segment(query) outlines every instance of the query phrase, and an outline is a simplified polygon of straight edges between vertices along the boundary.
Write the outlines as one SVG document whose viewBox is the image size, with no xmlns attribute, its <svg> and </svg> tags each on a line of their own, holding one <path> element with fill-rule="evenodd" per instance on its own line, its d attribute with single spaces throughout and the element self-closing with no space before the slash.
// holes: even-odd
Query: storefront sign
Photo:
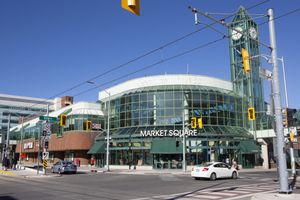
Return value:
<svg viewBox="0 0 300 200">
<path fill-rule="evenodd" d="M 197 136 L 197 130 L 195 129 L 191 129 L 193 130 L 183 130 L 185 131 L 179 130 L 143 130 L 140 132 L 140 136 L 145 137 L 180 137 L 187 136 L 185 137 L 192 136 Z"/>
<path fill-rule="evenodd" d="M 92 130 L 100 130 L 101 128 L 101 124 L 92 124 Z"/>
<path fill-rule="evenodd" d="M 33 147 L 33 142 L 27 142 L 29 143 L 24 143 L 24 149 L 32 149 Z"/>
</svg>

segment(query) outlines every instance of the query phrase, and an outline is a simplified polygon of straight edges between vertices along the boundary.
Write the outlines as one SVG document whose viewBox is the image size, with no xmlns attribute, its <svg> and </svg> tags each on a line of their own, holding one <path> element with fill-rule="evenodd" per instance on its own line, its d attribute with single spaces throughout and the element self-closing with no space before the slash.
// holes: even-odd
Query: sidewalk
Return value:
<svg viewBox="0 0 300 200">
<path fill-rule="evenodd" d="M 33 169 L 28 167 L 17 168 L 16 170 L 8 169 L 7 170 L 7 171 L 2 170 L 2 166 L 1 165 L 0 175 L 10 176 L 14 176 L 28 178 L 32 178 L 47 177 L 51 177 L 58 176 L 58 175 L 50 173 L 47 173 L 45 176 L 42 170 L 39 171 L 39 174 L 37 174 L 37 169 Z"/>
<path fill-rule="evenodd" d="M 285 194 L 273 193 L 259 193 L 261 194 L 256 194 L 251 197 L 251 200 L 291 200 L 289 199 L 293 200 L 300 199 L 300 194 L 298 193 Z"/>
<path fill-rule="evenodd" d="M 156 175 L 164 174 L 183 175 L 190 175 L 191 171 L 190 169 L 186 170 L 185 172 L 181 169 L 145 169 L 129 169 L 129 167 L 125 169 L 126 168 L 119 168 L 111 167 L 109 172 L 108 170 L 107 172 L 106 168 L 102 168 L 94 167 L 93 168 L 89 167 L 79 167 L 77 168 L 78 172 L 88 172 L 107 173 L 112 173 L 140 175 L 144 174 L 145 175 L 153 175 L 158 174 Z M 274 172 L 276 171 L 276 167 L 275 169 L 269 169 L 256 168 L 252 169 L 244 169 L 238 170 L 239 173 L 248 172 Z"/>
</svg>

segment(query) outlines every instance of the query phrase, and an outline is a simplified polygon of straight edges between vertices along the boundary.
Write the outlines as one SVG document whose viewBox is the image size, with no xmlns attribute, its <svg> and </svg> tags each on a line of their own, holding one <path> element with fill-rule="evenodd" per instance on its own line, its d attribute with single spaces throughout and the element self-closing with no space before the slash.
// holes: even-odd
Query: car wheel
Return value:
<svg viewBox="0 0 300 200">
<path fill-rule="evenodd" d="M 210 180 L 215 181 L 216 179 L 217 178 L 215 173 L 212 173 L 210 176 Z"/>
<path fill-rule="evenodd" d="M 198 177 L 194 177 L 195 180 L 200 180 L 200 178 Z"/>
<path fill-rule="evenodd" d="M 61 174 L 61 169 L 58 169 L 58 174 Z"/>
<path fill-rule="evenodd" d="M 232 174 L 232 179 L 237 179 L 237 174 L 238 173 L 234 172 Z"/>
</svg>

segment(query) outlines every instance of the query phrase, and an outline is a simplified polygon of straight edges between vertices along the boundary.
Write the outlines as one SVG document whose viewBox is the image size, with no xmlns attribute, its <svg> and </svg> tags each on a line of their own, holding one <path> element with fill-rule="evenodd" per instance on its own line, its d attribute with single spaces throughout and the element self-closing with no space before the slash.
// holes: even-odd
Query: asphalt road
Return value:
<svg viewBox="0 0 300 200">
<path fill-rule="evenodd" d="M 130 199 L 138 199 L 142 200 L 151 199 L 181 199 L 193 197 L 197 199 L 218 199 L 212 197 L 220 197 L 220 199 L 241 197 L 241 199 L 248 199 L 243 196 L 260 192 L 275 190 L 278 184 L 276 181 L 276 173 L 272 172 L 254 173 L 244 173 L 240 174 L 240 178 L 235 180 L 230 179 L 226 179 L 214 181 L 204 180 L 195 180 L 189 176 L 185 175 L 173 175 L 169 174 L 157 175 L 128 175 L 120 174 L 92 173 L 84 173 L 72 175 L 63 175 L 59 177 L 35 178 L 8 177 L 0 176 L 0 200 L 42 200 L 55 200 L 74 199 L 78 200 L 105 199 L 111 200 Z"/>
</svg>

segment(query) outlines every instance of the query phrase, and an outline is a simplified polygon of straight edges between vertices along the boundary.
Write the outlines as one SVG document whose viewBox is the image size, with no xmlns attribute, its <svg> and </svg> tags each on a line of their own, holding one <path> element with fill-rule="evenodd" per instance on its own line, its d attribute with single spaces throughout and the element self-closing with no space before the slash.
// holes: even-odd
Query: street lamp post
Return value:
<svg viewBox="0 0 300 200">
<path fill-rule="evenodd" d="M 19 160 L 20 158 L 19 163 L 19 167 L 21 170 L 22 158 L 23 160 L 22 155 L 22 151 L 23 137 L 23 128 L 24 118 L 22 115 L 21 119 L 22 127 L 21 128 L 20 143 L 20 153 Z"/>
<path fill-rule="evenodd" d="M 281 61 L 282 71 L 284 86 L 285 100 L 286 108 L 289 108 L 288 92 L 287 87 L 286 77 L 285 68 L 284 58 L 282 56 L 281 58 L 277 58 L 277 60 Z M 295 163 L 294 151 L 293 149 L 292 142 L 290 145 L 290 154 L 291 164 L 292 174 L 294 175 L 296 174 Z M 260 57 L 264 58 L 268 63 L 272 64 L 272 57 L 264 54 L 260 55 L 259 55 L 251 57 L 251 58 Z M 288 128 L 288 133 L 289 131 L 289 126 Z M 273 82 L 272 83 L 273 85 Z"/>
<path fill-rule="evenodd" d="M 110 162 L 109 155 L 110 157 L 109 152 L 110 136 L 110 101 L 111 95 L 109 91 L 108 93 L 108 91 L 104 89 L 103 91 L 108 94 L 108 105 L 107 107 L 108 111 L 107 116 L 108 114 L 107 119 L 107 130 L 106 141 L 107 145 L 106 150 L 106 167 L 107 171 L 111 171 L 109 169 L 109 160 Z M 98 88 L 99 87 L 101 87 L 98 84 L 93 81 L 87 81 L 86 83 L 92 84 L 96 84 Z"/>
<path fill-rule="evenodd" d="M 110 97 L 110 92 L 109 92 L 105 90 L 104 91 L 109 95 L 108 99 L 109 97 L 108 102 L 108 112 L 107 116 L 108 114 L 107 123 L 107 137 L 106 135 L 107 139 L 106 137 L 107 141 L 106 156 L 106 166 L 108 172 L 109 170 L 109 160 L 110 162 L 109 155 L 110 157 L 109 152 L 110 136 L 110 99 L 111 95 Z"/>
<path fill-rule="evenodd" d="M 183 144 L 183 150 L 182 157 L 183 155 L 182 164 L 182 168 L 185 173 L 186 171 L 186 140 L 185 133 L 186 129 L 185 116 L 184 110 L 183 108 L 182 119 L 182 128 L 183 142 L 182 140 Z"/>
</svg>

